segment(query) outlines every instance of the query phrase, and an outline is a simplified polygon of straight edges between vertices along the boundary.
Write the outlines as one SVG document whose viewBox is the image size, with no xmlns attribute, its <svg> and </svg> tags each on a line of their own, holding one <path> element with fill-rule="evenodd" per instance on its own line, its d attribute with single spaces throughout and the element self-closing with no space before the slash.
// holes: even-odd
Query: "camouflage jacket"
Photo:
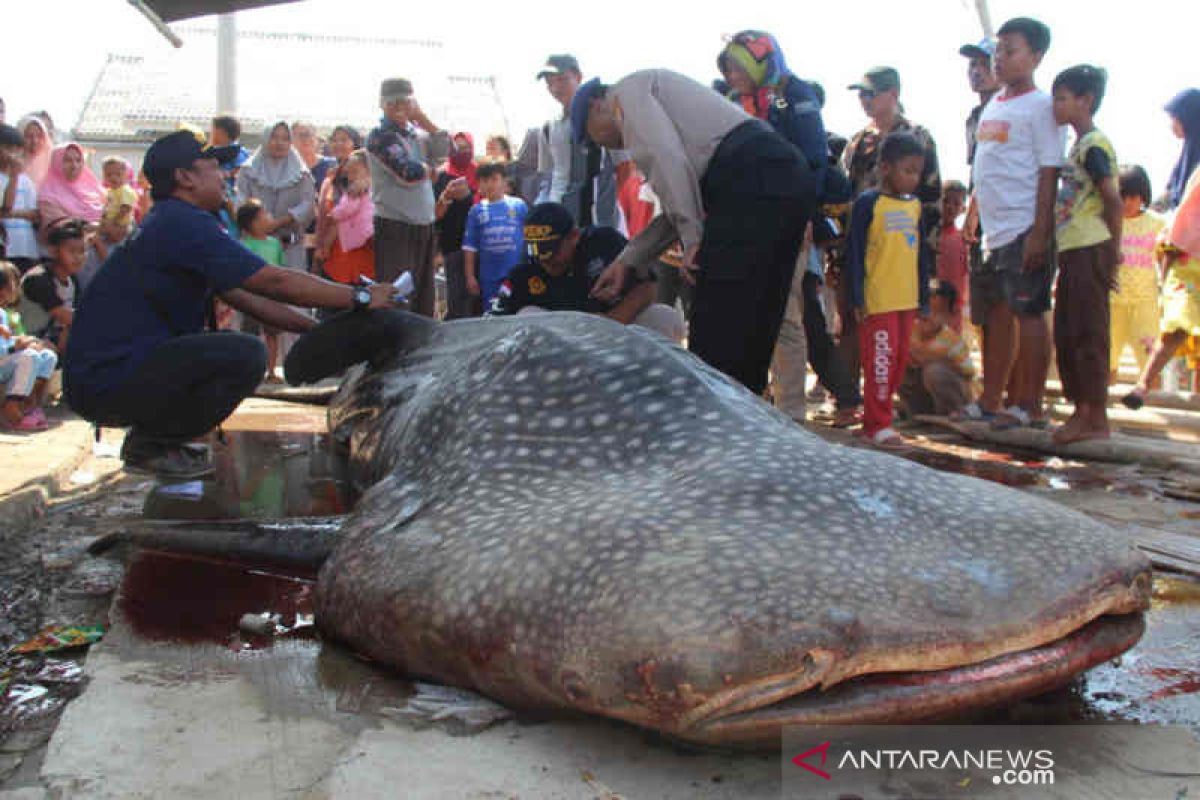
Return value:
<svg viewBox="0 0 1200 800">
<path fill-rule="evenodd" d="M 922 202 L 922 221 L 928 233 L 926 242 L 935 252 L 940 238 L 941 194 L 941 178 L 935 142 L 929 132 L 921 126 L 914 125 L 902 116 L 898 116 L 891 132 L 909 132 L 923 144 L 925 151 L 925 164 L 915 196 Z M 867 189 L 877 188 L 879 183 L 878 154 L 884 135 L 872 124 L 855 135 L 844 150 L 841 163 L 849 176 L 855 198 Z"/>
</svg>

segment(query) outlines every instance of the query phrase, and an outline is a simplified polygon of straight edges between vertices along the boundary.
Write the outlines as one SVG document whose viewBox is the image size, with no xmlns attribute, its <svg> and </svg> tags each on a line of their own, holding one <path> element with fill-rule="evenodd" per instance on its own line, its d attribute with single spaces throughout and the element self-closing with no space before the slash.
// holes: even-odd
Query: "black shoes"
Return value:
<svg viewBox="0 0 1200 800">
<path fill-rule="evenodd" d="M 121 453 L 125 471 L 154 475 L 165 480 L 191 480 L 212 474 L 215 470 L 209 458 L 207 446 L 188 443 L 167 442 L 139 435 L 132 430 L 126 437 Z"/>
</svg>

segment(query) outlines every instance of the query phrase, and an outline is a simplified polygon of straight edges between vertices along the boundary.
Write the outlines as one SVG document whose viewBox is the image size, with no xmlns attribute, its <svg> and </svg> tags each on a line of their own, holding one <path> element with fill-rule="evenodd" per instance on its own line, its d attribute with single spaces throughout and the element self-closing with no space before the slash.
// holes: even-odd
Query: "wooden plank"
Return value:
<svg viewBox="0 0 1200 800">
<path fill-rule="evenodd" d="M 1093 440 L 1064 445 L 1054 443 L 1050 431 L 1027 428 L 1017 428 L 1004 431 L 994 431 L 985 422 L 957 422 L 941 416 L 929 415 L 916 415 L 915 420 L 955 431 L 967 439 L 1054 455 L 1066 458 L 1122 463 L 1135 463 L 1167 470 L 1178 470 L 1195 474 L 1200 473 L 1200 460 L 1195 447 L 1163 441 L 1144 440 L 1117 433 L 1107 440 Z"/>
<path fill-rule="evenodd" d="M 1200 536 L 1192 536 L 1164 531 L 1131 524 L 1127 529 L 1137 545 L 1147 556 L 1154 565 L 1194 575 L 1200 576 Z"/>
<path fill-rule="evenodd" d="M 1145 398 L 1146 408 L 1194 412 L 1200 412 L 1200 393 L 1184 391 L 1171 391 L 1151 390 Z M 1132 384 L 1121 383 L 1108 387 L 1108 404 L 1115 407 L 1119 406 L 1120 400 L 1134 388 Z M 1062 398 L 1062 389 L 1059 381 L 1047 380 L 1046 393 L 1047 397 Z"/>
</svg>

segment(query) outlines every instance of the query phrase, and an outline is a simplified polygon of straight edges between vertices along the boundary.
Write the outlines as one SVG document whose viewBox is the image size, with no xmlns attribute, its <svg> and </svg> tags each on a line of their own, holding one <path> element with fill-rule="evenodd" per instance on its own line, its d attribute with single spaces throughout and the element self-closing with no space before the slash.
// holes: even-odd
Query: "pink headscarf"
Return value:
<svg viewBox="0 0 1200 800">
<path fill-rule="evenodd" d="M 43 143 L 41 149 L 35 154 L 26 154 L 25 159 L 24 172 L 34 183 L 39 189 L 47 174 L 52 150 L 54 144 L 53 139 L 44 120 L 31 114 L 19 119 L 17 126 L 23 136 L 26 129 L 29 125 L 36 125 L 41 129 L 43 136 Z"/>
<path fill-rule="evenodd" d="M 78 144 L 70 143 L 53 149 L 46 178 L 39 190 L 39 203 L 51 204 L 62 210 L 65 216 L 79 218 L 91 224 L 100 221 L 107 197 L 104 187 L 85 162 L 80 173 L 74 181 L 69 181 L 63 173 L 64 156 L 68 149 L 74 149 L 83 157 L 83 150 Z M 48 224 L 55 220 L 44 220 Z"/>
</svg>

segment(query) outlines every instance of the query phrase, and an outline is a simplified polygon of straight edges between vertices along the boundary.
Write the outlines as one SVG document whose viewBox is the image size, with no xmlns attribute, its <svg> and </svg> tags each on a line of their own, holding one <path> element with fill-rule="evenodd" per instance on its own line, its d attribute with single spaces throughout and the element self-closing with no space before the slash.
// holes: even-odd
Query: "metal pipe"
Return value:
<svg viewBox="0 0 1200 800">
<path fill-rule="evenodd" d="M 975 0 L 976 9 L 979 17 L 984 36 L 988 38 L 994 38 L 995 34 L 989 7 L 988 0 Z"/>
<path fill-rule="evenodd" d="M 127 0 L 130 4 L 147 18 L 158 31 L 162 35 L 176 48 L 182 48 L 183 42 L 170 28 L 153 9 L 146 5 L 145 0 Z"/>
<path fill-rule="evenodd" d="M 237 31 L 235 14 L 219 14 L 217 34 L 217 114 L 237 114 Z"/>
</svg>

